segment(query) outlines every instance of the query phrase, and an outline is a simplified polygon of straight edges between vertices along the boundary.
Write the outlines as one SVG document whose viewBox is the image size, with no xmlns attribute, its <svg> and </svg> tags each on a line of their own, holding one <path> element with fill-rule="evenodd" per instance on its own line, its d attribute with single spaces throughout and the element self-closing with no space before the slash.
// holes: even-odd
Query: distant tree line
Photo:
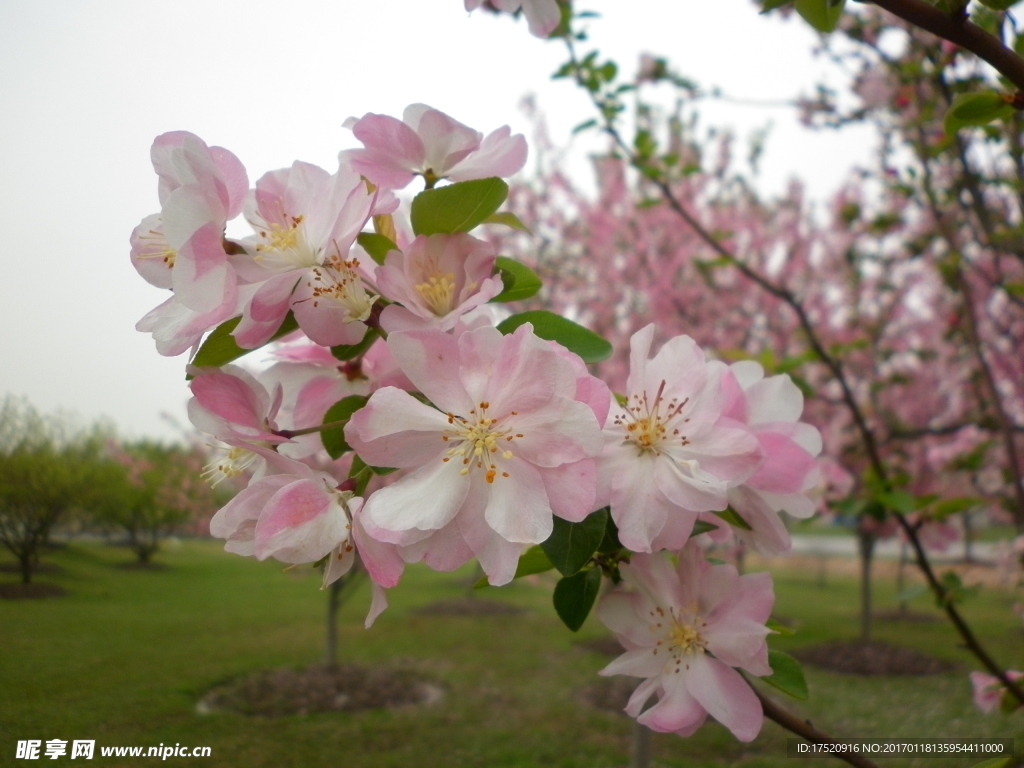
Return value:
<svg viewBox="0 0 1024 768">
<path fill-rule="evenodd" d="M 81 425 L 66 415 L 44 415 L 24 399 L 8 396 L 0 401 L 0 542 L 17 560 L 22 583 L 31 583 L 41 552 L 58 526 L 66 530 L 121 531 L 140 563 L 149 563 L 164 538 L 209 515 L 224 501 L 200 476 L 207 459 L 202 446 L 147 440 L 120 440 L 108 424 Z"/>
</svg>

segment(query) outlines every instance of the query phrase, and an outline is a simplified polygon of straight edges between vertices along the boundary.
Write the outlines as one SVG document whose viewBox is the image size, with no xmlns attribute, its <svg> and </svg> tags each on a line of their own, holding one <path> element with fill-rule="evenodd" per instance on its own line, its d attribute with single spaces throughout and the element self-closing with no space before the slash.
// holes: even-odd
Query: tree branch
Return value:
<svg viewBox="0 0 1024 768">
<path fill-rule="evenodd" d="M 879 7 L 919 28 L 923 29 L 970 51 L 988 63 L 1014 84 L 1018 90 L 1024 91 L 1024 59 L 1005 46 L 1000 39 L 970 21 L 966 14 L 951 15 L 921 0 L 869 0 Z"/>
</svg>

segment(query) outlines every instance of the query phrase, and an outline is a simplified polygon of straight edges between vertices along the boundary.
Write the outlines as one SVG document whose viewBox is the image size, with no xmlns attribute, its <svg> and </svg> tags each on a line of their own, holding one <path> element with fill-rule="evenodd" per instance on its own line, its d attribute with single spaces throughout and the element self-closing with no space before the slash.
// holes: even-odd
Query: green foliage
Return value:
<svg viewBox="0 0 1024 768">
<path fill-rule="evenodd" d="M 362 232 L 357 237 L 357 242 L 371 257 L 377 264 L 383 264 L 389 251 L 399 250 L 397 245 L 389 238 L 381 234 L 368 232 Z"/>
<path fill-rule="evenodd" d="M 794 5 L 795 10 L 812 26 L 819 31 L 825 33 L 832 32 L 836 27 L 844 9 L 845 0 L 795 0 Z"/>
<path fill-rule="evenodd" d="M 983 126 L 997 119 L 1012 117 L 1015 110 L 1005 94 L 995 91 L 981 91 L 960 94 L 954 99 L 948 110 L 944 119 L 944 128 L 947 134 L 952 135 L 961 128 L 975 126 Z"/>
<path fill-rule="evenodd" d="M 324 448 L 332 459 L 338 459 L 345 453 L 351 450 L 344 437 L 344 428 L 352 414 L 353 414 L 364 406 L 369 398 L 359 395 L 352 395 L 339 400 L 328 409 L 322 421 L 325 426 L 320 433 Z M 325 425 L 336 425 L 329 427 Z"/>
<path fill-rule="evenodd" d="M 40 547 L 46 542 L 54 525 L 73 510 L 88 508 L 95 498 L 98 489 L 102 488 L 105 468 L 101 453 L 109 432 L 99 425 L 86 430 L 74 426 L 68 418 L 42 415 L 26 401 L 7 396 L 0 404 L 0 543 L 18 559 L 22 582 L 30 583 L 38 559 Z"/>
<path fill-rule="evenodd" d="M 497 327 L 504 334 L 510 334 L 522 325 L 528 322 L 532 324 L 534 333 L 541 338 L 557 342 L 578 355 L 587 363 L 601 362 L 611 356 L 613 350 L 611 344 L 595 333 L 563 317 L 544 310 L 533 310 L 514 315 L 501 322 Z"/>
<path fill-rule="evenodd" d="M 343 361 L 347 361 L 360 357 L 366 353 L 376 340 L 380 337 L 376 329 L 368 328 L 362 340 L 354 345 L 338 345 L 330 348 L 333 356 L 337 359 Z"/>
<path fill-rule="evenodd" d="M 468 232 L 494 214 L 507 197 L 508 185 L 500 178 L 489 178 L 461 182 L 438 188 L 424 190 L 413 199 L 411 210 L 411 223 L 415 235 L 428 235 L 442 233 Z"/>
<path fill-rule="evenodd" d="M 556 516 L 551 536 L 540 545 L 554 566 L 564 576 L 572 576 L 587 564 L 604 539 L 608 520 L 610 516 L 606 507 L 589 514 L 583 521 L 576 523 L 570 522 Z"/>
<path fill-rule="evenodd" d="M 500 274 L 504 285 L 504 290 L 491 300 L 497 302 L 509 302 L 522 300 L 532 297 L 540 290 L 542 283 L 538 275 L 529 267 L 522 263 L 506 257 L 499 256 L 496 261 L 495 267 Z"/>
<path fill-rule="evenodd" d="M 944 596 L 935 598 L 937 605 L 941 608 L 948 604 L 959 604 L 976 595 L 980 589 L 980 585 L 966 586 L 960 577 L 955 571 L 950 570 L 942 573 L 939 579 L 944 591 Z"/>
<path fill-rule="evenodd" d="M 989 8 L 996 11 L 1005 11 L 1017 4 L 1021 0 L 979 0 L 980 3 Z"/>
<path fill-rule="evenodd" d="M 801 666 L 797 660 L 785 653 L 775 650 L 769 650 L 769 665 L 772 670 L 772 675 L 760 678 L 765 682 L 788 695 L 801 700 L 806 700 L 809 695 L 807 683 Z"/>
<path fill-rule="evenodd" d="M 553 595 L 553 602 L 557 615 L 571 631 L 575 632 L 580 629 L 588 616 L 600 590 L 602 574 L 599 568 L 591 568 L 563 578 L 556 584 Z"/>
<path fill-rule="evenodd" d="M 108 445 L 106 458 L 98 468 L 100 473 L 94 484 L 89 506 L 95 520 L 101 524 L 121 529 L 128 537 L 128 545 L 135 553 L 140 563 L 148 563 L 160 547 L 161 541 L 190 521 L 202 516 L 212 515 L 225 500 L 217 498 L 212 487 L 204 481 L 202 472 L 206 459 L 204 452 L 196 446 L 168 445 L 155 441 L 141 440 Z"/>
<path fill-rule="evenodd" d="M 497 212 L 486 218 L 483 223 L 495 223 L 502 224 L 510 228 L 531 234 L 531 230 L 512 212 Z"/>
<path fill-rule="evenodd" d="M 236 343 L 232 334 L 242 318 L 237 317 L 227 320 L 221 324 L 209 334 L 200 347 L 192 361 L 193 365 L 201 367 L 219 367 L 227 364 L 254 350 L 242 348 Z M 298 324 L 290 310 L 281 325 L 272 337 L 271 341 L 276 340 L 298 329 Z"/>
</svg>

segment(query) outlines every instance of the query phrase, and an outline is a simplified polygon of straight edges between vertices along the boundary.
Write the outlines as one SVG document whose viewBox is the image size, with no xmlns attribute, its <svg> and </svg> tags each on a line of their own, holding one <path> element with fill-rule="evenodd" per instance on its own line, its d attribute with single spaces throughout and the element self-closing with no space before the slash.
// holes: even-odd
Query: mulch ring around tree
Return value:
<svg viewBox="0 0 1024 768">
<path fill-rule="evenodd" d="M 0 599 L 39 599 L 66 596 L 68 592 L 62 587 L 53 584 L 35 583 L 24 584 L 25 583 L 0 583 Z"/>
<path fill-rule="evenodd" d="M 861 676 L 922 676 L 946 673 L 960 669 L 958 664 L 932 656 L 912 648 L 892 645 L 877 641 L 866 643 L 854 641 L 837 641 L 792 651 L 792 655 L 802 662 L 828 671 Z"/>
<path fill-rule="evenodd" d="M 263 670 L 215 687 L 202 697 L 196 708 L 201 715 L 224 710 L 251 716 L 276 717 L 317 712 L 352 712 L 371 709 L 412 707 L 431 704 L 441 698 L 443 692 L 440 686 L 409 670 L 365 667 L 352 664 L 318 665 L 300 669 Z"/>
<path fill-rule="evenodd" d="M 623 710 L 632 694 L 641 681 L 637 678 L 626 676 L 612 676 L 607 678 L 601 677 L 577 691 L 577 696 L 585 703 L 598 709 L 625 714 Z M 605 636 L 579 641 L 575 645 L 611 659 L 624 653 L 624 648 L 614 636 Z"/>
</svg>

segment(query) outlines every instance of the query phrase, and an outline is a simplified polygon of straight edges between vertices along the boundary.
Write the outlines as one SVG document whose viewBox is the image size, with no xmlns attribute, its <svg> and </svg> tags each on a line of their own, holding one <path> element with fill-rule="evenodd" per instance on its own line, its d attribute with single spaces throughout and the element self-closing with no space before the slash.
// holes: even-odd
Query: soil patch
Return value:
<svg viewBox="0 0 1024 768">
<path fill-rule="evenodd" d="M 417 609 L 415 613 L 422 615 L 444 615 L 453 616 L 517 614 L 525 612 L 523 608 L 500 601 L 474 597 L 462 597 L 438 601 Z"/>
<path fill-rule="evenodd" d="M 921 676 L 945 673 L 959 669 L 956 664 L 907 647 L 895 646 L 880 642 L 861 643 L 857 642 L 833 642 L 793 651 L 792 655 L 802 662 L 830 671 L 846 674 L 865 676 Z"/>
<path fill-rule="evenodd" d="M 893 609 L 874 613 L 874 618 L 880 620 L 885 621 L 915 623 L 939 623 L 943 622 L 943 618 L 937 614 L 920 611 Z"/>
<path fill-rule="evenodd" d="M 166 570 L 170 567 L 164 563 L 154 562 L 141 562 L 137 560 L 118 564 L 114 566 L 119 569 L 129 570 L 152 571 L 162 571 Z"/>
<path fill-rule="evenodd" d="M 614 636 L 606 636 L 578 642 L 577 645 L 590 651 L 603 655 L 611 657 L 616 657 L 624 653 L 625 649 Z"/>
<path fill-rule="evenodd" d="M 68 592 L 62 587 L 51 584 L 31 583 L 27 584 L 19 583 L 0 584 L 0 599 L 39 599 L 65 596 Z"/>
<path fill-rule="evenodd" d="M 581 689 L 578 695 L 582 701 L 598 709 L 615 712 L 625 715 L 624 709 L 634 691 L 642 681 L 638 678 L 626 676 L 614 676 L 608 678 L 604 678 Z"/>
<path fill-rule="evenodd" d="M 197 709 L 202 714 L 224 710 L 252 716 L 276 717 L 315 712 L 331 712 L 414 706 L 432 703 L 441 697 L 443 689 L 408 670 L 363 667 L 358 665 L 346 664 L 332 667 L 317 665 L 302 669 L 263 670 L 212 689 L 198 702 Z"/>
<path fill-rule="evenodd" d="M 45 573 L 58 573 L 63 571 L 63 568 L 55 564 L 46 562 L 38 562 L 32 567 L 32 574 Z M 4 563 L 0 565 L 0 572 L 5 573 L 14 573 L 20 575 L 21 571 L 20 564 L 16 563 Z"/>
</svg>

